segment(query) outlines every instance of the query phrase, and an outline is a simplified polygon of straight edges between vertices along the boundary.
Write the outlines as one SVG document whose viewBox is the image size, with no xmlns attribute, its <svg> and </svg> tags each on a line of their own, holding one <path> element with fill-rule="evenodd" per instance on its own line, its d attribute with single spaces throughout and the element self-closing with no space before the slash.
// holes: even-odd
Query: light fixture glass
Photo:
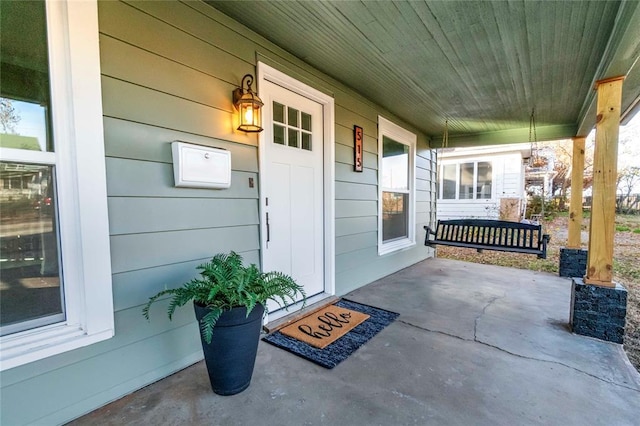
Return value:
<svg viewBox="0 0 640 426">
<path fill-rule="evenodd" d="M 233 91 L 233 100 L 235 108 L 239 111 L 240 124 L 237 129 L 246 132 L 261 132 L 263 129 L 261 125 L 261 109 L 264 104 L 258 96 L 253 91 L 251 87 L 255 78 L 251 74 L 247 74 L 242 78 L 241 86 Z"/>
</svg>

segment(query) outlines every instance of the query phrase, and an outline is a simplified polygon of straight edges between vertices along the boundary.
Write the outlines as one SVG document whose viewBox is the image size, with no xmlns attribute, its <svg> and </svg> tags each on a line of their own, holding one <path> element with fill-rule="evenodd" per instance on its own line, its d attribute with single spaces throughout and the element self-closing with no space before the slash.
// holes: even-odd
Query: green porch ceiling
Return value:
<svg viewBox="0 0 640 426">
<path fill-rule="evenodd" d="M 556 139 L 586 134 L 595 124 L 595 80 L 626 74 L 623 96 L 623 111 L 637 107 L 640 94 L 640 1 L 473 1 L 295 1 L 207 1 L 214 7 L 313 66 L 358 91 L 433 137 L 436 146 L 443 132 L 445 119 L 449 120 L 449 145 L 454 146 L 522 142 L 529 141 L 529 117 L 535 107 L 539 139 Z"/>
</svg>

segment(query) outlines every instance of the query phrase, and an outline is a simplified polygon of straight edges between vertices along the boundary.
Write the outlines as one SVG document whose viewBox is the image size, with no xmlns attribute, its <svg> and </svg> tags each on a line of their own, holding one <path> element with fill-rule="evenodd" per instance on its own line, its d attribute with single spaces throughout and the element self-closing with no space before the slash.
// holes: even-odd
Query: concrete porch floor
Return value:
<svg viewBox="0 0 640 426">
<path fill-rule="evenodd" d="M 640 376 L 630 364 L 621 346 L 571 334 L 568 327 L 571 280 L 550 274 L 441 259 L 429 259 L 348 294 L 346 298 L 401 313 L 397 320 L 333 370 L 328 370 L 261 341 L 251 386 L 245 392 L 229 397 L 216 396 L 211 390 L 203 361 L 76 420 L 73 425 L 239 425 L 256 424 L 279 425 L 396 425 L 419 424 L 450 425 L 637 425 L 640 417 Z"/>
</svg>

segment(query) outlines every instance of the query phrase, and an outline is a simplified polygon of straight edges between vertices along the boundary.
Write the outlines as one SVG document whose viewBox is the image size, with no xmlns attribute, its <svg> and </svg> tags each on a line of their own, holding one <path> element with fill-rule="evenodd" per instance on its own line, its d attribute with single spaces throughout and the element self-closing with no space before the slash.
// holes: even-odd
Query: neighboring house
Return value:
<svg viewBox="0 0 640 426">
<path fill-rule="evenodd" d="M 526 199 L 525 190 L 525 164 L 531 153 L 530 144 L 510 144 L 468 148 L 457 148 L 443 149 L 439 154 L 439 171 L 437 214 L 438 219 L 481 218 L 520 221 L 525 208 Z"/>
<path fill-rule="evenodd" d="M 61 424 L 203 359 L 193 310 L 180 308 L 170 323 L 160 305 L 147 323 L 140 310 L 149 297 L 168 286 L 177 286 L 197 275 L 195 267 L 218 252 L 239 251 L 247 261 L 295 275 L 313 301 L 348 292 L 433 255 L 433 250 L 422 245 L 423 226 L 435 221 L 435 155 L 426 136 L 365 97 L 311 67 L 203 2 L 51 2 L 44 3 L 4 1 L 2 5 L 2 96 L 22 118 L 14 122 L 16 134 L 37 137 L 39 145 L 18 146 L 8 130 L 0 145 L 0 191 L 6 191 L 0 228 L 3 241 L 1 269 L 1 424 Z M 231 152 L 231 187 L 224 190 L 174 187 L 171 143 L 175 141 L 225 149 Z M 255 87 L 265 104 L 263 119 L 264 131 L 258 135 L 236 131 L 238 115 L 232 104 L 232 93 L 247 73 L 257 76 Z M 357 124 L 364 132 L 363 172 L 354 172 L 354 128 Z M 270 242 L 266 242 L 266 214 L 270 215 Z"/>
<path fill-rule="evenodd" d="M 533 151 L 531 160 L 527 166 L 525 172 L 525 183 L 527 191 L 530 195 L 537 196 L 549 201 L 553 196 L 553 181 L 557 174 L 555 167 L 556 158 L 554 150 L 548 146 L 544 146 Z"/>
</svg>

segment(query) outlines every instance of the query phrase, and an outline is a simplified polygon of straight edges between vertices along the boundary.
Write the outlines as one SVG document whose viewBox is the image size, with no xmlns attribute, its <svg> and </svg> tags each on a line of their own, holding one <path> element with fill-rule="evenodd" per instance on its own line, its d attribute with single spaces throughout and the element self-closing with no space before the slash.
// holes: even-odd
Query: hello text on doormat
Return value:
<svg viewBox="0 0 640 426">
<path fill-rule="evenodd" d="M 305 317 L 281 329 L 280 332 L 283 334 L 306 343 L 317 348 L 322 349 L 332 343 L 369 318 L 369 315 L 356 311 L 334 305 L 330 305 Z"/>
</svg>

